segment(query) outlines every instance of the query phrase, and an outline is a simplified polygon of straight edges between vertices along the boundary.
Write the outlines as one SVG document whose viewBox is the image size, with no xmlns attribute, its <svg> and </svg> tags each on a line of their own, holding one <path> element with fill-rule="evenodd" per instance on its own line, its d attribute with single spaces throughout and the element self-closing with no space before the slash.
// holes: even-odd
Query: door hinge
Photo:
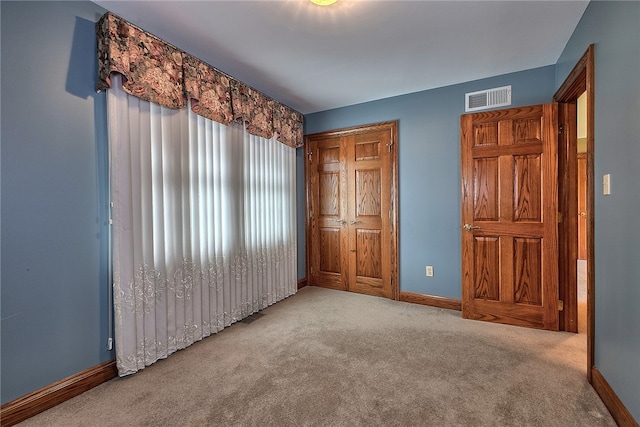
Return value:
<svg viewBox="0 0 640 427">
<path fill-rule="evenodd" d="M 562 212 L 558 212 L 557 217 L 557 221 L 558 223 L 562 223 L 563 219 L 563 215 Z"/>
<path fill-rule="evenodd" d="M 307 154 L 308 155 L 308 159 L 311 163 L 312 159 L 312 152 L 310 149 Z"/>
<path fill-rule="evenodd" d="M 558 311 L 563 311 L 564 308 L 564 304 L 562 300 L 558 300 L 557 303 L 557 307 Z"/>
<path fill-rule="evenodd" d="M 564 129 L 562 124 L 559 124 L 558 129 L 558 133 L 561 134 L 562 134 Z"/>
<path fill-rule="evenodd" d="M 388 148 L 388 152 L 391 153 L 391 149 L 393 145 L 393 141 L 390 141 L 390 142 L 386 144 Z"/>
</svg>

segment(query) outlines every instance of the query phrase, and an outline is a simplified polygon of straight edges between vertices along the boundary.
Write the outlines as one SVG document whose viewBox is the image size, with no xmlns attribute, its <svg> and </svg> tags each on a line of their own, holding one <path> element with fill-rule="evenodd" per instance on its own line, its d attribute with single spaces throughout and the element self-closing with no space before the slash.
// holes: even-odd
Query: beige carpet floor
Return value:
<svg viewBox="0 0 640 427">
<path fill-rule="evenodd" d="M 601 401 L 586 380 L 586 340 L 584 335 L 534 330 L 462 319 L 458 312 L 307 286 L 295 295 L 264 310 L 250 323 L 240 322 L 129 377 L 115 379 L 24 422 L 22 426 L 581 426 L 615 426 L 614 422 Z"/>
</svg>

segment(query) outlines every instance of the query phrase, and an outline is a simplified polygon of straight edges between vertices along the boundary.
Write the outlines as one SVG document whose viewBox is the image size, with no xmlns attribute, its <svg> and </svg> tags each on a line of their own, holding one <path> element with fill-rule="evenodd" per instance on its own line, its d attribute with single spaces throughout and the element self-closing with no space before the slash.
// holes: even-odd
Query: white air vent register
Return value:
<svg viewBox="0 0 640 427">
<path fill-rule="evenodd" d="M 511 105 L 511 85 L 497 88 L 474 92 L 468 93 L 465 94 L 465 111 L 468 112 L 490 108 Z"/>
</svg>

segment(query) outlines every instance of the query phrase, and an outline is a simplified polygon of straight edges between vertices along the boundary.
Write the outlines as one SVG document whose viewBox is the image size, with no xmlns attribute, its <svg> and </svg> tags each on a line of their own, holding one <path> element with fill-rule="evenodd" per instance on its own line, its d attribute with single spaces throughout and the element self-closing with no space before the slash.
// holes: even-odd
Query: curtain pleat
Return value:
<svg viewBox="0 0 640 427">
<path fill-rule="evenodd" d="M 117 366 L 121 376 L 131 374 L 296 292 L 295 149 L 270 139 L 250 135 L 239 125 L 227 126 L 195 114 L 190 109 L 174 110 L 126 94 L 119 84 L 114 84 L 108 95 L 112 214 L 113 218 L 113 282 Z"/>
</svg>

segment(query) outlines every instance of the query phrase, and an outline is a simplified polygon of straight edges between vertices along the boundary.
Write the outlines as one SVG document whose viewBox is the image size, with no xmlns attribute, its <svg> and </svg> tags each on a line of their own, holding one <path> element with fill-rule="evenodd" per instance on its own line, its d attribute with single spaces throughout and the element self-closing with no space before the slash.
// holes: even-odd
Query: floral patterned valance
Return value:
<svg viewBox="0 0 640 427">
<path fill-rule="evenodd" d="M 248 132 L 261 137 L 270 138 L 276 133 L 280 142 L 293 147 L 300 147 L 303 143 L 303 115 L 280 103 L 162 40 L 144 31 L 111 13 L 107 13 L 96 24 L 98 47 L 98 90 L 108 89 L 111 85 L 110 75 L 113 71 L 123 75 L 123 88 L 127 93 L 169 108 L 183 108 L 189 99 L 194 113 L 226 125 L 235 121 L 244 123 Z"/>
<path fill-rule="evenodd" d="M 139 98 L 172 108 L 183 108 L 186 104 L 183 87 L 183 56 L 182 52 L 152 35 L 111 14 L 105 14 L 96 25 L 98 49 L 98 68 L 99 76 L 97 86 L 98 90 L 110 88 L 110 72 L 117 72 L 123 74 L 123 88 L 126 92 Z"/>
<path fill-rule="evenodd" d="M 255 135 L 267 138 L 271 138 L 274 134 L 269 130 L 273 129 L 273 109 L 274 101 L 243 83 L 236 81 L 232 90 L 232 105 L 236 120 L 245 122 L 247 131 Z"/>
<path fill-rule="evenodd" d="M 183 63 L 185 84 L 185 94 L 187 99 L 191 99 L 191 106 L 193 111 L 197 114 L 228 126 L 234 119 L 231 100 L 232 79 L 205 63 L 190 55 L 185 55 Z"/>
</svg>

